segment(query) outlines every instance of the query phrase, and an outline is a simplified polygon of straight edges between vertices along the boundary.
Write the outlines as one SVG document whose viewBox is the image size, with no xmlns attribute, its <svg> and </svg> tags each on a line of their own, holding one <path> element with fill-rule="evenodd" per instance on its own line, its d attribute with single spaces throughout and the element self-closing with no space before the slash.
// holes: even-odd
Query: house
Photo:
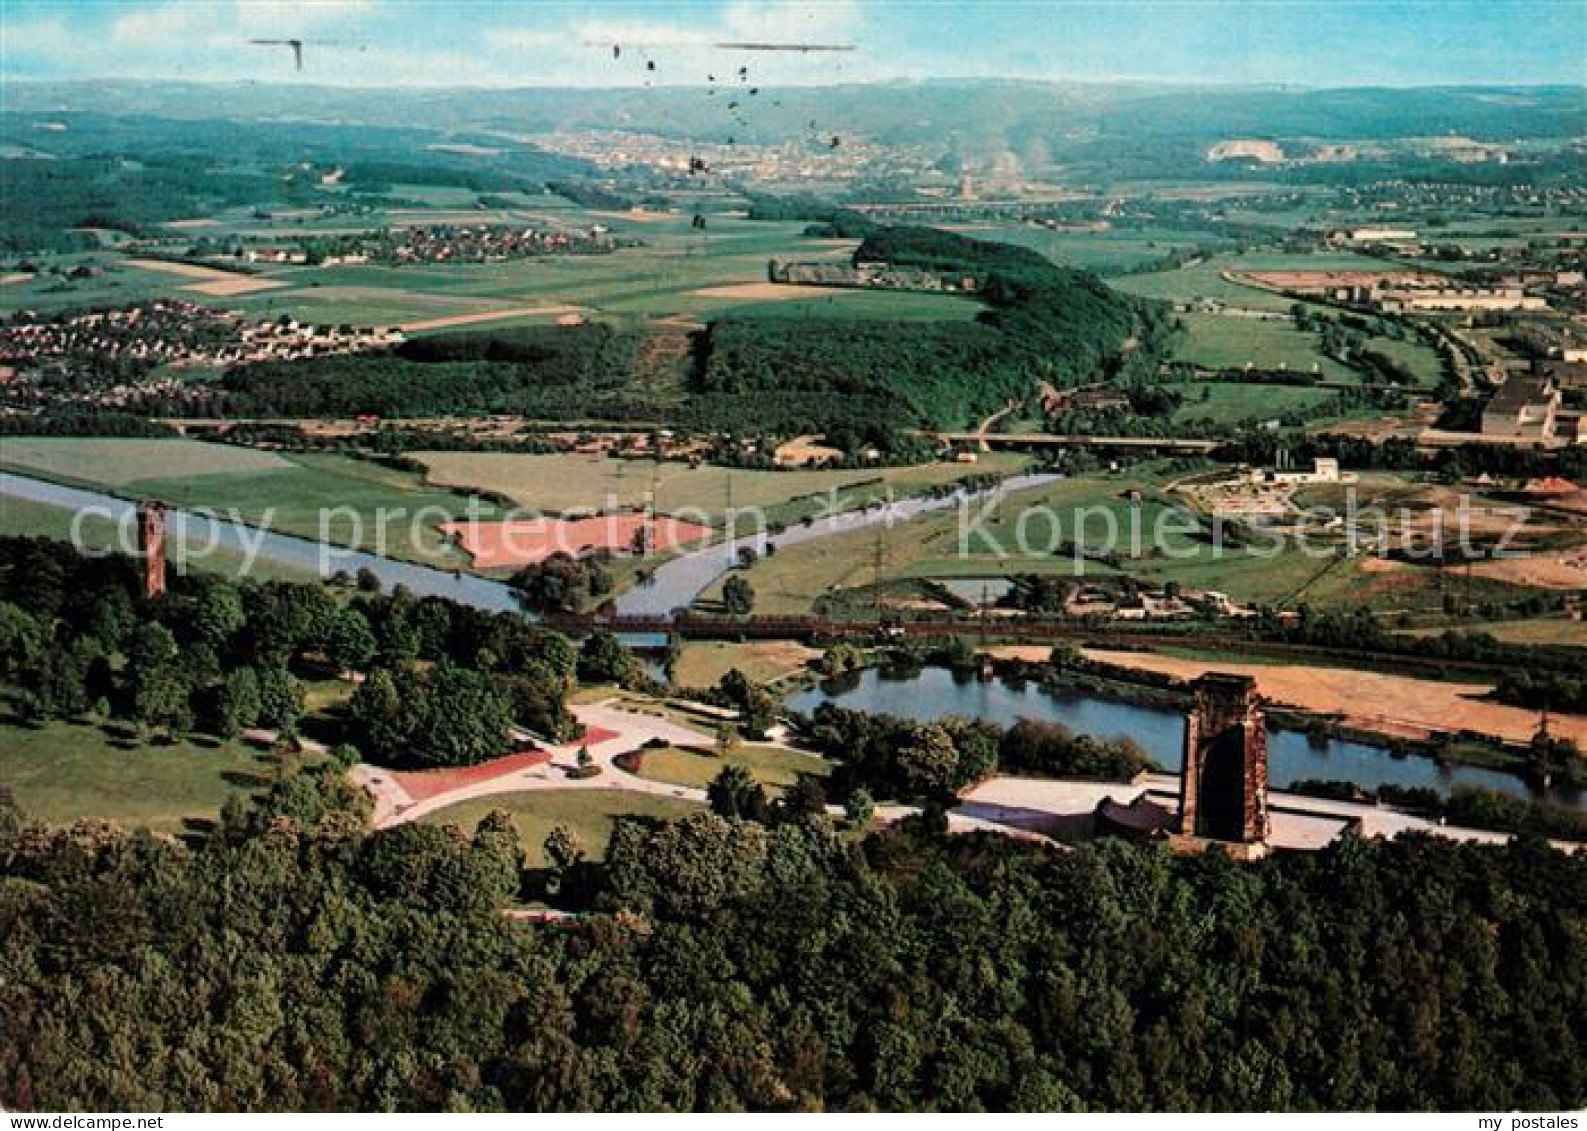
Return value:
<svg viewBox="0 0 1587 1131">
<path fill-rule="evenodd" d="M 1562 399 L 1560 391 L 1548 376 L 1511 375 L 1493 396 L 1482 415 L 1481 431 L 1484 436 L 1549 441 L 1555 436 Z"/>
</svg>

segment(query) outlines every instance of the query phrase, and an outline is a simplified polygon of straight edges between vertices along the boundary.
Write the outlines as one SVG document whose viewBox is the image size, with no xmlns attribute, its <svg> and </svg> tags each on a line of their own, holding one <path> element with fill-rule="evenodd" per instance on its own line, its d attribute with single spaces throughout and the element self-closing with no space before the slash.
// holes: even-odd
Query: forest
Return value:
<svg viewBox="0 0 1587 1131">
<path fill-rule="evenodd" d="M 267 175 L 216 170 L 207 156 L 163 155 L 136 162 L 102 156 L 49 160 L 18 158 L 0 159 L 0 252 L 76 251 L 100 246 L 93 233 L 75 229 L 104 228 L 136 233 L 157 224 L 234 206 L 281 199 L 281 186 Z"/>
<path fill-rule="evenodd" d="M 553 418 L 651 418 L 655 406 L 626 400 L 629 374 L 640 340 L 638 335 L 616 331 L 600 323 L 572 327 L 540 326 L 488 333 L 451 335 L 405 343 L 390 355 L 325 357 L 293 362 L 255 364 L 233 368 L 223 378 L 226 411 L 231 415 L 300 416 L 371 414 L 394 417 L 478 413 L 517 413 Z"/>
<path fill-rule="evenodd" d="M 1587 864 L 1527 838 L 1499 848 L 1409 836 L 1390 842 L 1347 839 L 1317 854 L 1282 854 L 1251 865 L 1112 839 L 1061 852 L 983 834 L 950 836 L 929 816 L 854 841 L 817 812 L 768 824 L 704 812 L 673 823 L 620 820 L 602 865 L 560 829 L 546 871 L 525 871 L 522 840 L 506 814 L 489 814 L 470 830 L 411 824 L 369 832 L 367 799 L 333 772 L 307 770 L 251 803 L 230 803 L 213 834 L 191 845 L 89 822 L 49 830 L 0 800 L 0 1103 L 11 1109 L 490 1110 L 1575 1110 L 1587 1103 Z M 549 924 L 502 916 L 505 903 L 553 889 L 577 915 Z"/>
<path fill-rule="evenodd" d="M 825 432 L 888 451 L 902 448 L 911 429 L 967 427 L 1033 390 L 1038 379 L 1064 384 L 1152 367 L 1167 324 L 1155 306 L 1119 296 L 1090 274 L 1056 267 L 1033 251 L 922 228 L 874 228 L 855 257 L 897 255 L 899 263 L 978 275 L 986 308 L 977 321 L 926 322 L 724 317 L 697 335 L 680 389 L 662 392 L 634 377 L 644 335 L 599 324 L 536 327 L 438 336 L 409 342 L 386 354 L 236 366 L 222 379 L 227 414 L 247 416 L 519 414 L 548 419 L 592 419 L 668 425 L 694 430 L 781 435 Z M 1140 346 L 1126 358 L 1123 344 L 1133 336 Z"/>
<path fill-rule="evenodd" d="M 138 563 L 125 556 L 88 557 L 47 538 L 0 537 L 0 681 L 13 689 L 12 704 L 25 721 L 95 715 L 132 722 L 147 736 L 194 731 L 230 738 L 251 727 L 269 728 L 290 742 L 304 723 L 303 679 L 334 679 L 352 670 L 365 674 L 342 719 L 314 737 L 386 765 L 421 767 L 475 763 L 508 752 L 514 724 L 557 738 L 574 735 L 579 726 L 565 707 L 578 659 L 570 642 L 511 613 L 489 614 L 437 598 L 418 598 L 400 589 L 384 595 L 372 573 L 341 587 L 291 582 L 238 583 L 211 574 L 176 577 L 168 594 L 154 602 L 143 597 Z"/>
</svg>

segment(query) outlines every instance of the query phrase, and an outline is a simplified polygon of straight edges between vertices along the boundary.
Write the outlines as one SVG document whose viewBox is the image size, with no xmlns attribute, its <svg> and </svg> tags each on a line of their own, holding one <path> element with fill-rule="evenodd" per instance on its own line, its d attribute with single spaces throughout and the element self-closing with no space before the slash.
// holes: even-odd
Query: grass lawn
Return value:
<svg viewBox="0 0 1587 1131">
<path fill-rule="evenodd" d="M 1162 490 L 1163 480 L 1149 471 L 1132 475 L 1081 477 L 1018 493 L 981 518 L 962 547 L 958 513 L 931 515 L 890 530 L 882 540 L 883 580 L 906 578 L 1004 577 L 1025 574 L 1104 577 L 1125 573 L 1153 586 L 1176 580 L 1185 588 L 1221 590 L 1237 601 L 1289 605 L 1301 599 L 1318 606 L 1367 605 L 1381 612 L 1437 613 L 1442 591 L 1435 571 L 1416 568 L 1382 571 L 1359 559 L 1310 556 L 1289 544 L 1276 554 L 1264 547 L 1212 546 L 1188 533 L 1189 519 Z M 817 600 L 832 592 L 871 586 L 877 543 L 874 531 L 860 531 L 787 548 L 741 572 L 755 588 L 758 614 L 808 614 Z M 1116 565 L 1089 559 L 1077 564 L 1071 544 L 1077 541 L 1093 552 L 1111 546 L 1121 556 Z M 1132 486 L 1143 493 L 1139 508 L 1124 497 Z M 720 582 L 702 595 L 706 601 L 720 597 Z"/>
<path fill-rule="evenodd" d="M 1217 234 L 1174 229 L 1119 228 L 1095 232 L 1072 232 L 1054 231 L 1026 224 L 958 225 L 953 229 L 971 237 L 1029 247 L 1058 264 L 1085 269 L 1108 275 L 1158 260 L 1175 250 L 1221 241 Z"/>
<path fill-rule="evenodd" d="M 674 682 L 681 687 L 713 687 L 729 670 L 736 669 L 757 683 L 767 683 L 805 670 L 807 662 L 822 655 L 820 651 L 792 641 L 767 641 L 738 642 L 692 641 L 683 645 L 674 666 Z"/>
<path fill-rule="evenodd" d="M 1443 359 L 1437 350 L 1420 339 L 1415 337 L 1395 338 L 1377 336 L 1369 339 L 1369 347 L 1400 363 L 1416 376 L 1418 384 L 1426 386 L 1436 385 L 1443 374 Z"/>
<path fill-rule="evenodd" d="M 130 523 L 124 530 L 103 517 L 90 515 L 74 527 L 75 512 L 70 508 L 0 496 L 0 536 L 43 536 L 69 543 L 76 536 L 80 547 L 85 553 L 134 552 L 136 548 L 136 530 Z M 180 547 L 171 545 L 170 556 L 177 566 L 234 577 L 242 575 L 245 558 L 240 552 L 224 549 L 212 549 L 195 535 Z M 296 567 L 261 555 L 253 563 L 247 575 L 256 580 L 318 581 L 320 576 L 312 570 Z"/>
<path fill-rule="evenodd" d="M 772 792 L 778 792 L 796 783 L 801 775 L 824 777 L 831 773 L 831 764 L 817 756 L 770 746 L 743 744 L 724 756 L 701 750 L 674 748 L 645 750 L 638 776 L 652 780 L 701 789 L 707 788 L 726 766 L 740 766 Z"/>
<path fill-rule="evenodd" d="M 1174 424 L 1201 420 L 1219 424 L 1234 424 L 1242 421 L 1276 419 L 1289 412 L 1300 411 L 1336 399 L 1338 394 L 1329 390 L 1298 386 L 1266 385 L 1238 382 L 1194 382 L 1175 387 L 1184 393 L 1185 399 L 1171 417 Z"/>
<path fill-rule="evenodd" d="M 703 805 L 685 800 L 619 790 L 572 789 L 533 791 L 494 796 L 463 802 L 427 815 L 421 820 L 431 824 L 453 824 L 471 832 L 480 820 L 495 809 L 510 813 L 522 838 L 529 867 L 545 867 L 544 840 L 556 826 L 564 826 L 584 844 L 589 859 L 601 860 L 617 818 L 628 816 L 648 817 L 666 820 L 677 819 L 702 810 Z"/>
<path fill-rule="evenodd" d="M 230 445 L 178 439 L 8 437 L 0 442 L 0 466 L 17 472 L 93 486 L 119 488 L 157 475 L 177 482 L 191 477 L 227 474 L 265 475 L 290 470 L 294 464 L 278 454 Z"/>
<path fill-rule="evenodd" d="M 888 494 L 907 495 L 974 474 L 1016 471 L 1027 463 L 1026 457 L 1008 453 L 988 454 L 974 467 L 951 463 L 846 471 L 803 470 L 758 471 L 671 462 L 614 459 L 582 454 L 535 455 L 504 453 L 420 452 L 413 455 L 427 466 L 429 482 L 445 486 L 462 486 L 504 494 L 525 507 L 558 513 L 644 506 L 654 483 L 656 507 L 662 512 L 704 514 L 716 523 L 726 509 L 729 492 L 735 509 L 762 508 L 772 521 L 792 522 L 829 507 L 835 489 L 839 510 L 853 509 Z"/>
<path fill-rule="evenodd" d="M 175 833 L 191 827 L 188 822 L 215 819 L 225 801 L 234 794 L 256 792 L 282 774 L 290 774 L 302 760 L 298 757 L 281 759 L 235 742 L 217 742 L 211 746 L 184 740 L 170 746 L 142 744 L 120 735 L 131 732 L 117 723 L 101 726 L 54 722 L 35 728 L 0 723 L 0 783 L 11 789 L 25 814 L 52 823 L 64 823 L 80 817 L 98 817 L 127 826 L 146 826 L 157 831 Z"/>
<path fill-rule="evenodd" d="M 1318 374 L 1325 379 L 1353 381 L 1360 379 L 1357 373 L 1321 352 L 1319 335 L 1298 328 L 1291 323 L 1231 315 L 1191 313 L 1180 316 L 1188 332 L 1180 341 L 1175 353 L 1175 360 L 1213 369 L 1242 369 L 1249 365 L 1259 369 L 1279 369 Z"/>
<path fill-rule="evenodd" d="M 441 536 L 436 527 L 449 517 L 467 515 L 468 500 L 449 490 L 425 485 L 417 475 L 342 456 L 311 453 L 286 456 L 236 446 L 181 440 L 83 438 L 45 439 L 21 438 L 0 443 L 0 467 L 73 484 L 106 489 L 124 497 L 151 496 L 181 508 L 210 508 L 245 522 L 289 534 L 361 548 L 446 569 L 469 568 L 469 558 Z M 480 501 L 481 517 L 494 517 L 497 508 Z"/>
</svg>

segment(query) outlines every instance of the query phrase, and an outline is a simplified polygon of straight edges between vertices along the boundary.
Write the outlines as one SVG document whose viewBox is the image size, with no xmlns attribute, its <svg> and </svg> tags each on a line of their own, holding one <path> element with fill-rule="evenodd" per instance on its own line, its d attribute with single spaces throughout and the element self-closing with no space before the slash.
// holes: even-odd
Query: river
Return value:
<svg viewBox="0 0 1587 1131">
<path fill-rule="evenodd" d="M 807 713 L 826 700 L 851 709 L 929 721 L 955 714 L 1008 726 L 1022 717 L 1061 723 L 1077 733 L 1103 738 L 1126 735 L 1139 743 L 1156 763 L 1176 773 L 1182 759 L 1183 718 L 1175 712 L 1084 692 L 1050 691 L 1033 682 L 984 681 L 935 666 L 915 671 L 893 674 L 870 668 L 836 685 L 810 688 L 791 697 L 786 706 Z M 1471 766 L 1440 763 L 1422 756 L 1396 756 L 1382 748 L 1338 738 L 1316 739 L 1299 732 L 1269 728 L 1269 777 L 1276 789 L 1304 779 L 1343 780 L 1371 789 L 1386 784 L 1432 788 L 1445 796 L 1457 785 L 1477 786 L 1535 800 L 1545 795 L 1515 774 Z M 1553 789 L 1546 799 L 1579 808 L 1587 806 L 1587 796 Z"/>
<path fill-rule="evenodd" d="M 1010 477 L 988 491 L 971 494 L 960 491 L 940 497 L 912 497 L 869 508 L 847 511 L 789 527 L 776 535 L 760 531 L 730 539 L 668 560 L 655 569 L 650 581 L 617 597 L 616 610 L 619 615 L 666 616 L 691 604 L 698 595 L 735 566 L 740 550 L 747 549 L 764 556 L 768 543 L 778 550 L 818 539 L 865 529 L 873 526 L 908 521 L 923 515 L 954 508 L 969 497 L 988 502 L 1011 492 L 1046 485 L 1061 478 L 1052 474 L 1030 474 Z"/>
<path fill-rule="evenodd" d="M 173 532 L 201 545 L 213 545 L 232 553 L 256 552 L 261 559 L 327 578 L 339 571 L 371 570 L 387 589 L 400 585 L 421 596 L 438 596 L 490 611 L 523 611 L 512 589 L 500 581 L 395 560 L 171 507 L 167 517 Z M 922 515 L 955 507 L 965 498 L 989 499 L 1056 481 L 1056 475 L 1036 474 L 1008 478 L 988 492 L 904 499 L 871 508 L 848 511 L 796 525 L 774 535 L 758 531 L 677 556 L 657 566 L 650 581 L 616 598 L 617 614 L 667 617 L 686 607 L 737 563 L 739 551 L 747 547 L 763 555 L 769 542 L 780 548 L 887 523 L 908 521 Z M 0 495 L 75 511 L 92 509 L 115 522 L 129 521 L 136 504 L 104 492 L 68 486 L 9 472 L 0 472 Z"/>
<path fill-rule="evenodd" d="M 167 511 L 172 538 L 185 540 L 190 546 L 215 547 L 230 554 L 256 553 L 258 559 L 328 578 L 339 571 L 354 572 L 368 568 L 389 589 L 400 584 L 419 596 L 438 596 L 490 611 L 519 611 L 521 607 L 512 589 L 503 583 L 465 573 L 460 574 L 354 550 L 331 546 L 312 540 L 174 508 Z M 102 492 L 77 488 L 0 471 L 0 496 L 35 502 L 77 512 L 89 511 L 118 523 L 130 522 L 136 504 Z"/>
</svg>

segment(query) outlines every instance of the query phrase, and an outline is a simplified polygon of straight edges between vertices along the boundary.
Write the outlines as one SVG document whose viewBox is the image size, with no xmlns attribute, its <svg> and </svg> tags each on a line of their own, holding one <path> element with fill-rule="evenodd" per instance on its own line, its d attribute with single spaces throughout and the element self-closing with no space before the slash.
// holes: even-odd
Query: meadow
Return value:
<svg viewBox="0 0 1587 1131">
<path fill-rule="evenodd" d="M 428 486 L 412 473 L 394 470 L 373 462 L 329 454 L 297 453 L 289 457 L 241 447 L 187 440 L 69 439 L 7 439 L 0 449 L 0 467 L 75 485 L 102 488 L 125 498 L 152 497 L 181 508 L 210 508 L 280 532 L 347 545 L 356 539 L 360 547 L 446 569 L 467 568 L 469 559 L 438 530 L 440 523 L 469 513 L 470 500 L 450 490 Z M 498 508 L 483 500 L 475 500 L 474 510 L 482 518 L 498 517 Z M 411 521 L 419 511 L 426 511 L 423 522 Z"/>
<path fill-rule="evenodd" d="M 543 847 L 546 837 L 559 825 L 575 835 L 584 846 L 587 860 L 601 860 L 615 822 L 621 817 L 647 817 L 663 820 L 677 819 L 704 809 L 698 802 L 614 789 L 570 789 L 529 791 L 487 797 L 450 806 L 420 818 L 425 824 L 454 825 L 471 832 L 482 818 L 497 810 L 505 811 L 512 819 L 522 840 L 529 868 L 542 868 L 548 865 Z"/>
<path fill-rule="evenodd" d="M 1174 252 L 1222 241 L 1215 233 L 1189 230 L 1122 227 L 1099 231 L 1057 231 L 1027 224 L 975 224 L 953 226 L 953 230 L 972 237 L 1025 246 L 1039 252 L 1057 264 L 1093 271 L 1105 276 L 1111 276 L 1155 262 Z"/>
<path fill-rule="evenodd" d="M 1231 425 L 1246 421 L 1277 419 L 1286 413 L 1307 409 L 1336 397 L 1336 392 L 1306 387 L 1233 382 L 1195 382 L 1176 386 L 1187 398 L 1173 413 L 1171 419 L 1175 424 L 1199 421 L 1220 425 Z"/>
<path fill-rule="evenodd" d="M 680 687 L 695 688 L 715 686 L 728 671 L 736 669 L 755 683 L 769 683 L 807 670 L 807 664 L 821 655 L 820 651 L 792 641 L 770 640 L 739 643 L 715 641 L 691 641 L 683 643 L 674 664 L 673 683 Z"/>
<path fill-rule="evenodd" d="M 650 780 L 699 789 L 706 789 L 721 771 L 730 766 L 743 769 L 775 795 L 797 782 L 801 776 L 826 777 L 832 770 L 831 764 L 817 756 L 780 747 L 750 744 L 740 744 L 724 754 L 676 747 L 644 750 L 637 776 Z"/>
<path fill-rule="evenodd" d="M 1292 607 L 1301 600 L 1320 606 L 1366 606 L 1383 613 L 1436 614 L 1444 590 L 1437 571 L 1419 568 L 1384 570 L 1373 560 L 1335 556 L 1319 543 L 1308 553 L 1289 543 L 1278 553 L 1226 543 L 1218 549 L 1202 537 L 1166 490 L 1167 476 L 1150 466 L 1119 475 L 1078 477 L 1013 494 L 982 519 L 979 507 L 969 512 L 979 523 L 961 545 L 960 518 L 956 511 L 926 517 L 878 536 L 873 530 L 840 535 L 782 549 L 740 573 L 755 587 L 757 614 L 807 615 L 821 597 L 836 592 L 869 590 L 880 554 L 882 581 L 1040 575 L 1108 578 L 1126 574 L 1151 587 L 1176 582 L 1188 589 L 1215 589 L 1238 601 Z M 1114 560 L 1076 559 L 1074 541 L 1093 551 L 1113 547 Z M 720 582 L 701 595 L 704 602 L 720 599 Z M 1520 590 L 1491 588 L 1493 596 L 1515 595 Z M 1142 493 L 1139 505 L 1129 502 L 1131 490 Z M 1028 552 L 1020 551 L 1022 522 Z"/>
<path fill-rule="evenodd" d="M 805 238 L 802 223 L 759 222 L 715 213 L 704 231 L 692 229 L 688 215 L 665 214 L 636 219 L 625 213 L 595 214 L 576 209 L 446 211 L 452 197 L 444 190 L 431 190 L 429 208 L 380 212 L 366 216 L 280 218 L 268 223 L 232 216 L 214 226 L 172 231 L 184 237 L 237 235 L 280 240 L 397 225 L 444 222 L 589 224 L 597 221 L 644 244 L 592 256 L 548 256 L 495 263 L 459 264 L 288 266 L 262 268 L 256 277 L 284 286 L 225 297 L 190 290 L 196 280 L 167 272 L 140 268 L 110 250 L 53 259 L 69 269 L 84 264 L 104 273 L 75 281 L 45 276 L 0 287 L 0 314 L 24 308 L 49 313 L 74 307 L 123 304 L 161 297 L 178 297 L 266 318 L 288 314 L 305 322 L 393 327 L 465 316 L 501 315 L 498 325 L 551 321 L 566 307 L 618 321 L 637 322 L 655 318 L 713 319 L 730 313 L 793 317 L 851 317 L 859 319 L 972 320 L 982 308 L 970 299 L 938 294 L 813 290 L 810 298 L 759 295 L 753 285 L 765 283 L 769 259 L 842 258 L 858 242 Z M 514 311 L 548 309 L 549 313 L 524 315 Z M 744 293 L 719 293 L 739 286 Z"/>
<path fill-rule="evenodd" d="M 1300 270 L 1383 270 L 1385 265 L 1379 260 L 1347 253 L 1303 254 L 1256 252 L 1237 255 L 1217 255 L 1183 267 L 1167 271 L 1127 275 L 1110 280 L 1109 284 L 1126 293 L 1178 303 L 1188 303 L 1200 298 L 1214 299 L 1234 307 L 1273 312 L 1288 312 L 1294 301 L 1283 295 L 1244 285 L 1224 278 L 1225 272 Z"/>
<path fill-rule="evenodd" d="M 229 797 L 252 795 L 313 757 L 266 754 L 238 742 L 187 738 L 168 745 L 140 743 L 125 725 L 52 722 L 36 727 L 0 723 L 0 782 L 10 789 L 26 815 L 51 823 L 63 823 L 89 816 L 164 833 L 179 833 L 216 818 Z"/>
<path fill-rule="evenodd" d="M 1179 316 L 1186 330 L 1175 349 L 1172 359 L 1209 369 L 1279 369 L 1316 374 L 1326 380 L 1356 381 L 1360 377 L 1355 371 L 1323 353 L 1319 334 L 1297 328 L 1292 322 L 1221 314 L 1187 313 Z"/>
<path fill-rule="evenodd" d="M 815 470 L 757 471 L 667 461 L 629 460 L 582 454 L 537 455 L 498 453 L 417 452 L 413 455 L 427 467 L 429 484 L 477 489 L 511 498 L 521 506 L 556 513 L 645 506 L 654 487 L 656 509 L 668 513 L 688 512 L 720 521 L 730 502 L 735 509 L 760 508 L 770 520 L 791 523 L 834 505 L 845 511 L 891 495 L 907 495 L 983 473 L 1012 473 L 1026 465 L 1026 457 L 1006 453 L 986 454 L 975 466 L 952 463 L 840 471 Z"/>
</svg>

